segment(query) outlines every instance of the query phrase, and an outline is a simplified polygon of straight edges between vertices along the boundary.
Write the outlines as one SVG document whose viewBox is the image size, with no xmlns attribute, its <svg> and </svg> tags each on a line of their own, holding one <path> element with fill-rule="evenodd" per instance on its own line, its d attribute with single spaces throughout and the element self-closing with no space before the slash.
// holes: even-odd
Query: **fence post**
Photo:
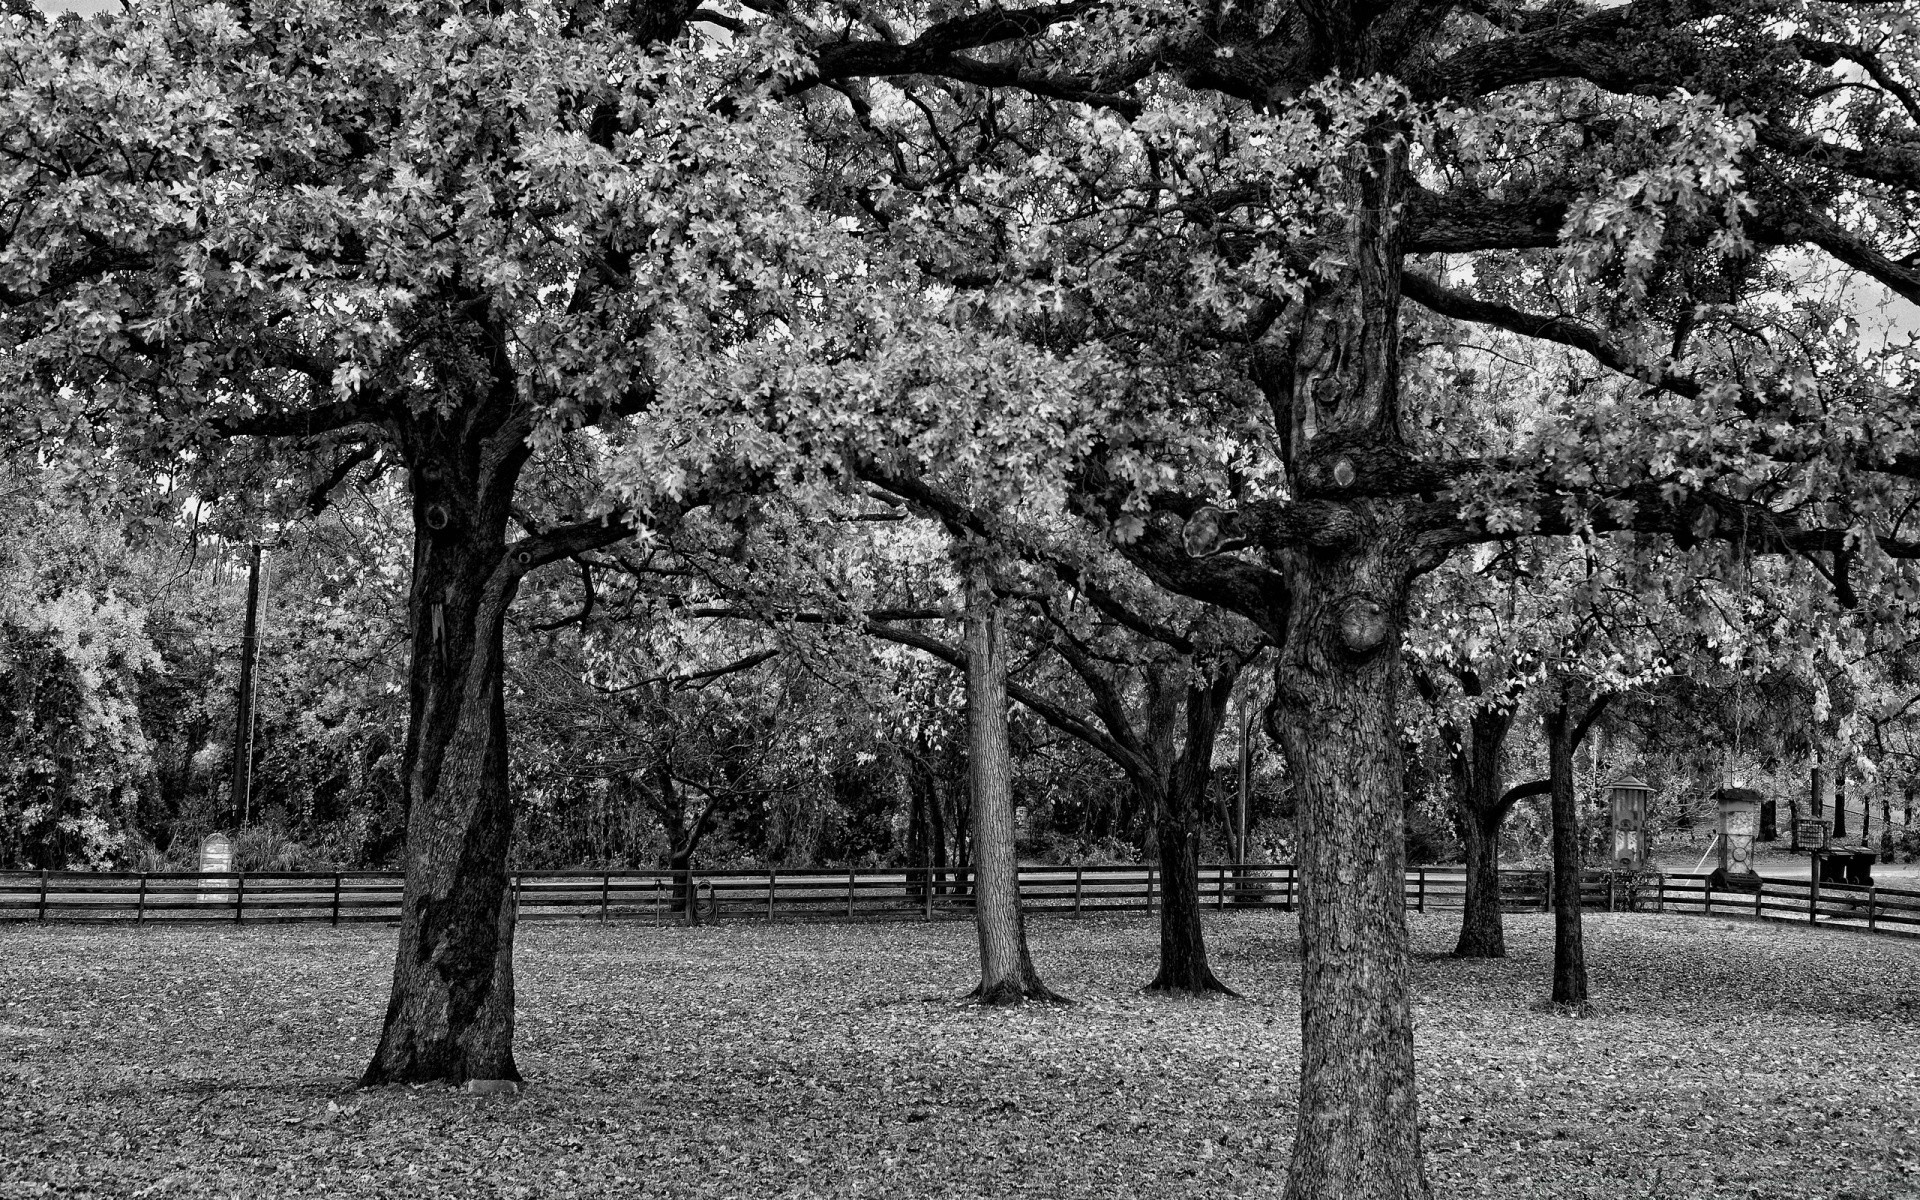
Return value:
<svg viewBox="0 0 1920 1200">
<path fill-rule="evenodd" d="M 854 899 L 855 871 L 850 867 L 848 872 L 847 889 L 847 916 L 850 920 L 854 915 Z"/>
<path fill-rule="evenodd" d="M 768 877 L 767 917 L 770 922 L 775 918 L 775 899 L 777 887 L 777 877 L 775 871 L 769 870 Z"/>
<path fill-rule="evenodd" d="M 1713 889 L 1709 880 L 1702 882 L 1703 892 L 1703 915 L 1710 915 L 1712 910 Z"/>
<path fill-rule="evenodd" d="M 1076 865 L 1075 872 L 1074 913 L 1077 917 L 1082 914 L 1082 904 L 1084 865 Z"/>
<path fill-rule="evenodd" d="M 45 922 L 47 918 L 48 896 L 48 871 L 44 867 L 40 873 L 40 885 L 38 909 L 38 917 L 41 922 Z"/>
<path fill-rule="evenodd" d="M 1155 894 L 1153 868 L 1149 865 L 1146 871 L 1146 909 L 1150 915 L 1154 912 Z"/>
<path fill-rule="evenodd" d="M 923 921 L 931 921 L 934 884 L 933 886 L 933 872 L 931 866 L 922 866 L 921 870 L 922 876 Z"/>
<path fill-rule="evenodd" d="M 331 918 L 331 924 L 337 926 L 339 922 L 341 898 L 342 878 L 341 873 L 334 873 Z"/>
<path fill-rule="evenodd" d="M 1553 901 L 1552 874 L 1550 870 L 1541 873 L 1542 885 L 1542 913 L 1552 911 Z"/>
<path fill-rule="evenodd" d="M 1877 886 L 1869 887 L 1867 927 L 1870 932 L 1877 928 Z"/>
<path fill-rule="evenodd" d="M 140 877 L 138 901 L 136 920 L 137 923 L 143 922 L 148 880 L 147 873 L 142 873 Z"/>
<path fill-rule="evenodd" d="M 1764 881 L 1756 889 L 1754 911 L 1754 916 L 1759 920 L 1763 914 L 1763 907 L 1762 902 L 1764 894 Z"/>
<path fill-rule="evenodd" d="M 235 922 L 240 923 L 243 913 L 245 890 L 245 873 L 237 873 Z"/>
<path fill-rule="evenodd" d="M 1615 889 L 1616 873 L 1610 869 L 1607 874 L 1607 912 L 1615 912 Z"/>
<path fill-rule="evenodd" d="M 1293 897 L 1294 885 L 1294 864 L 1288 863 L 1286 867 L 1284 903 L 1284 910 L 1289 912 L 1293 911 L 1294 905 Z"/>
<path fill-rule="evenodd" d="M 1659 873 L 1657 879 L 1656 911 L 1664 914 L 1664 901 L 1665 879 L 1664 873 Z"/>
<path fill-rule="evenodd" d="M 1817 924 L 1817 913 L 1820 895 L 1819 863 L 1817 858 L 1810 860 L 1811 878 L 1811 884 L 1809 910 L 1809 924 Z"/>
<path fill-rule="evenodd" d="M 1216 910 L 1223 910 L 1225 901 L 1225 871 L 1223 867 L 1216 866 Z"/>
<path fill-rule="evenodd" d="M 1422 866 L 1418 871 L 1417 911 L 1424 913 L 1426 888 L 1426 870 Z"/>
</svg>

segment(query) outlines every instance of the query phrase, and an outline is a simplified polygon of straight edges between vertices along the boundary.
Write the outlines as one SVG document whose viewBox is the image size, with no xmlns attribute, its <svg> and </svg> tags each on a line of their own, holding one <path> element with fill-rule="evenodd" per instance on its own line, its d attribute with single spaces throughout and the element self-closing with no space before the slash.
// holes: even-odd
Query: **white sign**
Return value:
<svg viewBox="0 0 1920 1200">
<path fill-rule="evenodd" d="M 232 843 L 224 834 L 215 833 L 207 836 L 202 842 L 200 848 L 200 872 L 204 874 L 224 874 L 232 871 Z M 200 886 L 200 900 L 204 902 L 224 902 L 224 892 L 234 889 L 234 881 L 227 879 L 202 879 Z"/>
</svg>

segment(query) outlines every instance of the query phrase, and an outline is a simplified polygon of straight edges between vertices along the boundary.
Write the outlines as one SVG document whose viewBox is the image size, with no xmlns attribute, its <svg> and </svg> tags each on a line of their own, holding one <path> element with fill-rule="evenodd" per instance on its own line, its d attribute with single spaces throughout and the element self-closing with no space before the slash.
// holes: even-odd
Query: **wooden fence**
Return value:
<svg viewBox="0 0 1920 1200">
<path fill-rule="evenodd" d="M 967 916 L 972 904 L 965 872 L 913 869 L 522 872 L 512 876 L 522 920 L 625 920 L 934 919 Z M 403 876 L 379 872 L 206 874 L 201 873 L 0 873 L 0 921 L 392 922 L 399 919 Z M 1652 911 L 1752 917 L 1920 936 L 1920 891 L 1843 886 L 1767 878 L 1758 894 L 1709 890 L 1705 875 L 1588 871 L 1583 876 L 1582 907 L 1608 911 Z M 1157 910 L 1164 890 L 1159 870 L 1133 865 L 1071 867 L 1023 866 L 1019 874 L 1022 904 L 1029 912 L 1070 914 Z M 1300 881 L 1293 865 L 1204 865 L 1199 872 L 1200 899 L 1206 908 L 1293 910 Z M 1459 868 L 1415 868 L 1405 875 L 1405 903 L 1412 912 L 1463 908 L 1465 876 Z M 1515 911 L 1551 909 L 1546 871 L 1501 871 L 1502 907 Z"/>
</svg>

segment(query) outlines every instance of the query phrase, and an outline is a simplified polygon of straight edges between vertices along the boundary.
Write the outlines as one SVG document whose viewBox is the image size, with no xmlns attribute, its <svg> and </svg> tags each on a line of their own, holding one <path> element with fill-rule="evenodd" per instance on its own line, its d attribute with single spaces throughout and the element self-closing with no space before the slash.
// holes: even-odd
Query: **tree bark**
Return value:
<svg viewBox="0 0 1920 1200">
<path fill-rule="evenodd" d="M 1429 1195 L 1420 1152 L 1409 996 L 1408 937 L 1404 913 L 1404 843 L 1397 677 L 1409 575 L 1405 559 L 1372 546 L 1351 554 L 1306 556 L 1295 578 L 1295 623 L 1276 671 L 1285 746 L 1299 798 L 1302 968 L 1302 1058 L 1298 1125 L 1287 1193 L 1288 1200 L 1402 1200 Z M 1355 595 L 1366 597 L 1378 612 L 1350 613 Z"/>
<path fill-rule="evenodd" d="M 1213 749 L 1238 668 L 1224 672 L 1209 685 L 1187 685 L 1184 709 L 1187 728 L 1184 748 L 1168 762 L 1173 740 L 1169 733 L 1174 714 L 1154 702 L 1173 690 L 1157 671 L 1149 676 L 1149 746 L 1161 752 L 1154 757 L 1166 765 L 1165 782 L 1146 798 L 1156 811 L 1162 888 L 1159 969 L 1145 990 L 1191 994 L 1234 993 L 1215 976 L 1208 960 L 1200 912 L 1198 838 Z"/>
<path fill-rule="evenodd" d="M 1832 840 L 1836 842 L 1847 836 L 1846 809 L 1846 774 L 1845 765 L 1843 764 L 1832 771 L 1833 789 L 1833 823 L 1831 833 Z"/>
<path fill-rule="evenodd" d="M 966 576 L 966 682 L 969 740 L 969 786 L 972 808 L 975 917 L 981 960 L 981 980 L 970 995 L 983 1005 L 1006 1005 L 1030 1001 L 1062 1001 L 1040 979 L 1030 958 L 1018 889 L 1010 750 L 1008 740 L 1005 648 L 1002 618 L 983 564 L 969 564 Z"/>
<path fill-rule="evenodd" d="M 1543 714 L 1549 754 L 1549 773 L 1552 823 L 1553 893 L 1555 912 L 1555 950 L 1551 1000 L 1555 1003 L 1572 1006 L 1585 1005 L 1588 994 L 1582 935 L 1581 890 L 1582 863 L 1574 785 L 1572 721 L 1564 699 Z"/>
<path fill-rule="evenodd" d="M 378 1047 L 361 1085 L 425 1081 L 520 1080 L 512 1050 L 514 1024 L 512 958 L 515 907 L 506 867 L 512 822 L 508 790 L 508 750 L 503 688 L 504 621 L 520 575 L 506 555 L 507 498 L 524 451 L 492 445 L 477 464 L 443 428 L 433 428 L 413 446 L 414 559 L 409 611 L 412 630 L 410 720 L 403 766 L 408 812 L 407 876 L 391 997 Z"/>
<path fill-rule="evenodd" d="M 1346 224 L 1343 265 L 1303 299 L 1303 320 L 1291 336 L 1290 374 L 1282 434 L 1299 505 L 1325 504 L 1327 516 L 1303 539 L 1280 548 L 1292 594 L 1275 676 L 1279 726 L 1297 794 L 1301 868 L 1302 1046 L 1298 1120 L 1286 1200 L 1423 1200 L 1431 1194 L 1421 1156 L 1409 991 L 1408 933 L 1405 921 L 1402 731 L 1397 710 L 1408 597 L 1412 578 L 1439 558 L 1406 539 L 1413 525 L 1404 501 L 1381 497 L 1367 486 L 1368 463 L 1405 454 L 1398 402 L 1400 276 L 1404 252 L 1401 222 L 1410 188 L 1406 130 L 1389 114 L 1373 118 L 1343 171 Z"/>
<path fill-rule="evenodd" d="M 1501 958 L 1505 956 L 1504 934 L 1499 875 L 1499 839 L 1505 813 L 1497 809 L 1490 811 L 1476 806 L 1459 813 L 1459 826 L 1465 852 L 1465 892 L 1462 922 L 1453 956 L 1463 958 Z"/>
</svg>

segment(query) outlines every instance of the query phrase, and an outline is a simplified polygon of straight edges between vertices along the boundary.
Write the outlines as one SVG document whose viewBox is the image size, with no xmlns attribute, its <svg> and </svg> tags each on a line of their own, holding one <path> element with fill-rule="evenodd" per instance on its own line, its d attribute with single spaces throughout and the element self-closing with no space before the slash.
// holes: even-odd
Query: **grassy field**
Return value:
<svg viewBox="0 0 1920 1200">
<path fill-rule="evenodd" d="M 59 926 L 0 927 L 0 1197 L 350 1197 L 1273 1196 L 1283 1187 L 1297 1070 L 1297 950 L 1292 921 L 1278 912 L 1208 916 L 1216 966 L 1246 998 L 1196 1002 L 1143 997 L 1156 939 L 1147 919 L 1041 920 L 1032 928 L 1036 957 L 1050 983 L 1081 1001 L 1067 1009 L 981 1011 L 952 1002 L 970 984 L 974 934 L 965 924 L 656 927 L 527 926 L 519 943 L 520 1064 L 533 1086 L 520 1098 L 472 1097 L 442 1088 L 352 1091 L 384 1004 L 393 930 L 308 927 L 153 929 Z M 1429 1169 L 1439 1195 L 1521 1198 L 1716 1197 L 1920 1197 L 1920 944 L 1680 916 L 1589 915 L 1589 953 L 1600 1012 L 1582 1021 L 1536 1011 L 1550 961 L 1550 924 L 1537 914 L 1509 917 L 1510 959 L 1473 964 L 1443 959 L 1458 914 L 1415 915 L 1417 1029 Z"/>
</svg>

